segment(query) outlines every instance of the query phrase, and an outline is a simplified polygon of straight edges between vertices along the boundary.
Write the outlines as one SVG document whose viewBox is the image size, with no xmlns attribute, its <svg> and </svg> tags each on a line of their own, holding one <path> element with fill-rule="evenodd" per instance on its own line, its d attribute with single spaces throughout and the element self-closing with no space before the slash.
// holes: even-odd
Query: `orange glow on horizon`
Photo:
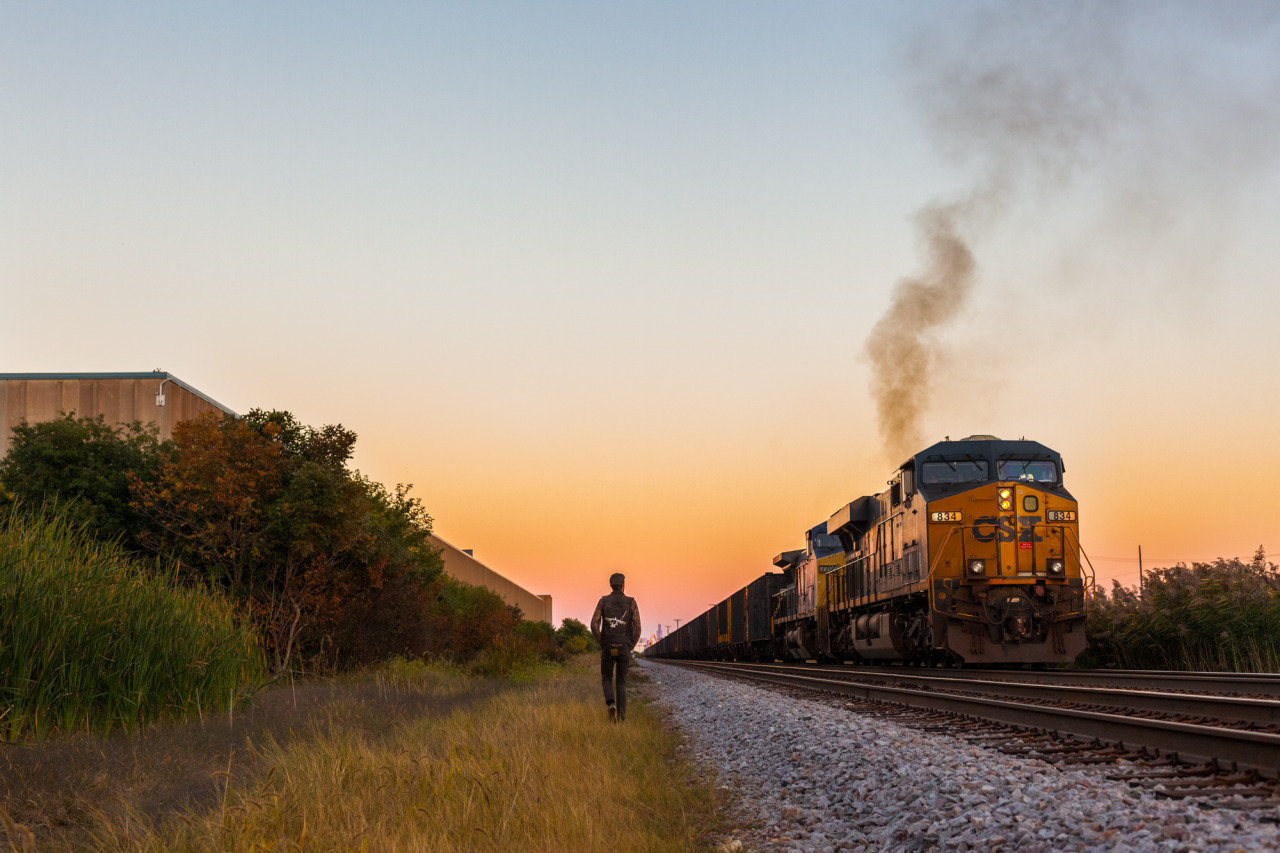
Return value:
<svg viewBox="0 0 1280 853">
<path fill-rule="evenodd" d="M 612 571 L 628 575 L 628 592 L 639 599 L 647 637 L 658 623 L 668 626 L 693 617 L 767 571 L 775 554 L 802 545 L 804 531 L 856 496 L 881 490 L 888 468 L 871 454 L 859 461 L 848 455 L 843 466 L 852 473 L 840 477 L 825 457 L 826 442 L 813 440 L 788 454 L 754 454 L 749 442 L 729 443 L 714 456 L 685 448 L 664 455 L 641 440 L 629 445 L 631 453 L 613 456 L 613 446 L 590 448 L 578 460 L 567 443 L 530 458 L 519 447 L 486 454 L 483 464 L 471 470 L 464 461 L 434 463 L 418 492 L 434 516 L 437 532 L 456 546 L 474 548 L 479 559 L 534 592 L 553 595 L 556 623 L 569 616 L 586 622 Z M 1130 587 L 1137 584 L 1137 547 L 1142 545 L 1144 568 L 1224 557 L 1251 558 L 1259 544 L 1266 544 L 1280 505 L 1264 491 L 1233 499 L 1222 478 L 1240 464 L 1231 445 L 1197 446 L 1194 456 L 1176 439 L 1151 439 L 1137 454 L 1128 442 L 1066 448 L 1066 484 L 1080 502 L 1082 539 L 1101 586 L 1108 589 L 1113 578 Z M 1259 480 L 1280 477 L 1280 461 L 1254 463 Z M 1263 443 L 1262 426 L 1241 440 Z M 405 456 L 396 452 L 393 459 L 409 468 Z"/>
</svg>

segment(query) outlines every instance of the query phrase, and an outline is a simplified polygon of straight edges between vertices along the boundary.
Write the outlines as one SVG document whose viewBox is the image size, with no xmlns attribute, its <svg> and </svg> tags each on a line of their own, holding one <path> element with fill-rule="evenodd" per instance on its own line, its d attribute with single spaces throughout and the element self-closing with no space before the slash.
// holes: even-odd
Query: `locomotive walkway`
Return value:
<svg viewBox="0 0 1280 853">
<path fill-rule="evenodd" d="M 955 671 L 805 666 L 766 664 L 685 663 L 701 670 L 775 684 L 944 713 L 1002 724 L 1050 731 L 1066 737 L 1094 740 L 1127 748 L 1143 748 L 1185 762 L 1198 762 L 1252 771 L 1269 779 L 1280 779 L 1280 700 L 1261 696 L 1229 696 L 1221 694 L 1256 692 L 1280 694 L 1280 680 L 1262 675 L 1005 671 Z M 1097 685 L 1097 680 L 1117 684 L 1180 685 L 1181 689 L 1215 690 L 1218 695 Z"/>
</svg>

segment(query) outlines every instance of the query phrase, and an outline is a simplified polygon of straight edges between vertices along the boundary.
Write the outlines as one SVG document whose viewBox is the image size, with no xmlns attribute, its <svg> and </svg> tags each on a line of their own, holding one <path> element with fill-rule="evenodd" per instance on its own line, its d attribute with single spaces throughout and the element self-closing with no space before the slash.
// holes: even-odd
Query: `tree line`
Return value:
<svg viewBox="0 0 1280 853">
<path fill-rule="evenodd" d="M 242 417 L 212 412 L 177 424 L 171 439 L 160 441 L 153 426 L 107 424 L 104 419 L 65 414 L 55 420 L 15 427 L 9 453 L 0 463 L 0 509 L 28 514 L 53 510 L 89 534 L 154 560 L 157 571 L 170 572 L 187 584 L 218 588 L 249 616 L 261 635 L 273 669 L 333 670 L 362 665 L 396 654 L 471 659 L 501 651 L 558 656 L 566 640 L 581 646 L 577 625 L 552 626 L 526 622 L 494 592 L 453 580 L 443 573 L 440 553 L 429 541 L 433 520 L 407 484 L 389 490 L 349 466 L 357 434 L 339 425 L 308 427 L 286 411 L 256 409 Z"/>
</svg>

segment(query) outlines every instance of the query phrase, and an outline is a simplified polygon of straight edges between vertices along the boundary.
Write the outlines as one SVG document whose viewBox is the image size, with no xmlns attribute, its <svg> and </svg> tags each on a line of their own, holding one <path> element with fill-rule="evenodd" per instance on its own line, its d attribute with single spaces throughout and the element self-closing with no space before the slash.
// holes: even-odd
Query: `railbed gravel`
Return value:
<svg viewBox="0 0 1280 853">
<path fill-rule="evenodd" d="M 1059 769 L 1040 761 L 1014 757 L 957 739 L 914 729 L 848 710 L 837 697 L 798 699 L 770 690 L 673 666 L 643 662 L 655 694 L 689 742 L 693 760 L 714 771 L 735 801 L 740 826 L 729 835 L 721 849 L 752 851 L 912 851 L 936 850 L 1077 851 L 1244 851 L 1280 849 L 1280 827 L 1247 813 L 1160 798 L 1108 779 L 1100 770 Z"/>
</svg>

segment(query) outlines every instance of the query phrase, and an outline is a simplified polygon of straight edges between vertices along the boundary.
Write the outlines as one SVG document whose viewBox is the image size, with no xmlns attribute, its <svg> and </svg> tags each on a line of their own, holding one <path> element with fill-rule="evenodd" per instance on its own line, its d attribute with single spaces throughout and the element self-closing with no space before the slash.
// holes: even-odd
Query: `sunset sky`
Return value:
<svg viewBox="0 0 1280 853">
<path fill-rule="evenodd" d="M 397 3 L 0 3 L 0 372 L 168 371 L 233 409 L 286 408 L 310 424 L 341 423 L 360 435 L 354 464 L 377 481 L 413 483 L 443 537 L 534 592 L 554 595 L 556 617 L 588 618 L 612 571 L 625 571 L 649 632 L 688 619 L 768 569 L 773 554 L 802 545 L 804 531 L 853 498 L 879 491 L 899 459 L 891 449 L 980 433 L 1037 439 L 1064 454 L 1067 484 L 1081 503 L 1081 539 L 1102 580 L 1136 584 L 1138 546 L 1148 567 L 1280 548 L 1280 5 L 1266 3 Z M 929 364 L 913 432 L 882 436 L 867 341 L 902 279 L 930 274 L 921 211 L 945 208 L 976 265 L 970 281 L 942 296 L 918 343 Z"/>
</svg>

